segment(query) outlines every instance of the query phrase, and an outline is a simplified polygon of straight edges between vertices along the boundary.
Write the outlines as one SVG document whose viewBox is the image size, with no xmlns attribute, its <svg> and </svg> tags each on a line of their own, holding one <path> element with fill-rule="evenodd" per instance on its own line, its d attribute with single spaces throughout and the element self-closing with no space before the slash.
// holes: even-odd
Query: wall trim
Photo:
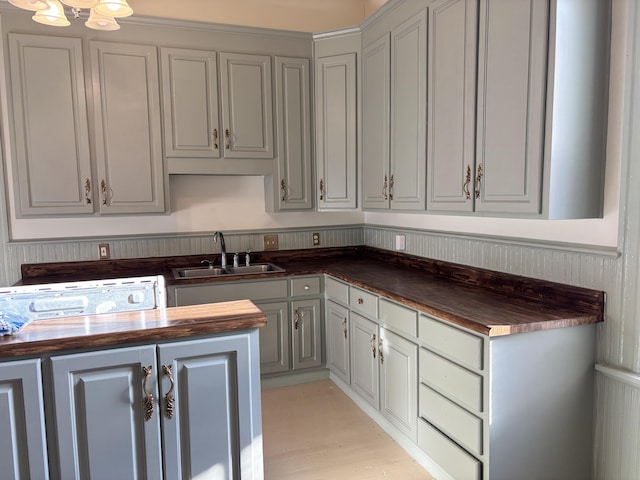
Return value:
<svg viewBox="0 0 640 480">
<path fill-rule="evenodd" d="M 608 365 L 600 364 L 596 364 L 595 369 L 607 377 L 612 378 L 632 387 L 640 389 L 640 374 L 616 367 Z"/>
</svg>

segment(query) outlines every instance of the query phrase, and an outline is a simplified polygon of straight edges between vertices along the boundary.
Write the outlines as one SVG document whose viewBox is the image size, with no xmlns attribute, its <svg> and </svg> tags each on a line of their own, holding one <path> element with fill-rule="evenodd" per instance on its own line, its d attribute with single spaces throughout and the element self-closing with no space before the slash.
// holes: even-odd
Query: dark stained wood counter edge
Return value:
<svg viewBox="0 0 640 480">
<path fill-rule="evenodd" d="M 266 318 L 263 312 L 248 300 L 180 307 L 62 318 L 34 321 L 15 334 L 0 337 L 0 358 L 39 355 L 69 350 L 107 347 L 140 342 L 149 342 L 205 335 L 219 334 L 261 327 L 266 324 Z"/>
<path fill-rule="evenodd" d="M 256 252 L 251 254 L 253 263 L 272 262 L 284 268 L 286 272 L 254 275 L 207 278 L 174 279 L 170 269 L 199 266 L 202 259 L 211 259 L 219 263 L 219 254 L 209 254 L 171 257 L 156 257 L 102 261 L 60 262 L 22 265 L 23 284 L 88 280 L 143 275 L 164 275 L 168 286 L 221 282 L 244 279 L 258 279 L 327 273 L 424 312 L 447 320 L 481 334 L 492 336 L 505 335 L 545 329 L 560 328 L 602 322 L 604 318 L 605 292 L 473 267 L 364 246 L 351 247 L 317 248 Z M 379 270 L 387 265 L 397 273 L 404 272 L 412 276 L 418 274 L 430 279 L 445 282 L 453 288 L 463 288 L 467 291 L 484 292 L 497 298 L 497 302 L 530 302 L 533 308 L 557 309 L 563 313 L 561 317 L 539 321 L 513 322 L 496 320 L 489 323 L 478 323 L 469 316 L 456 314 L 455 309 L 436 308 L 428 302 L 418 301 L 384 286 L 366 283 L 366 275 L 350 275 L 341 267 L 364 262 L 369 270 Z"/>
</svg>

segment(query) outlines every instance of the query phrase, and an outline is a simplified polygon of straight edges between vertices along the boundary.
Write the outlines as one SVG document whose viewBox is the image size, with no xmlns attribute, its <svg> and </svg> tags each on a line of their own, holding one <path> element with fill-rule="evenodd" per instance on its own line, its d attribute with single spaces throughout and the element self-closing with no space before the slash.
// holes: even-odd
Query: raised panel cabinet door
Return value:
<svg viewBox="0 0 640 480">
<path fill-rule="evenodd" d="M 281 372 L 285 372 L 289 370 L 290 364 L 289 356 L 290 351 L 288 306 L 287 302 L 278 302 L 262 303 L 256 302 L 256 306 L 265 314 L 267 322 L 265 326 L 259 329 L 260 361 L 261 374 L 265 374 Z"/>
<path fill-rule="evenodd" d="M 335 375 L 347 384 L 350 384 L 350 352 L 349 345 L 350 341 L 349 316 L 349 310 L 331 301 L 326 301 L 326 344 L 327 366 L 331 371 Z"/>
<path fill-rule="evenodd" d="M 160 426 L 160 414 L 157 403 L 158 388 L 155 345 L 53 356 L 51 360 L 55 430 L 55 448 L 49 450 L 57 456 L 58 473 L 55 477 L 63 479 L 102 479 L 109 480 L 118 478 L 157 479 L 162 477 Z M 144 402 L 151 397 L 152 403 Z"/>
<path fill-rule="evenodd" d="M 318 209 L 355 209 L 357 204 L 356 178 L 357 148 L 356 110 L 357 106 L 356 89 L 356 53 L 338 55 L 318 58 L 316 62 L 315 80 L 316 110 L 316 148 Z"/>
<path fill-rule="evenodd" d="M 506 2 L 499 0 L 481 0 L 479 10 L 478 84 L 476 177 L 477 189 L 476 210 L 484 212 L 515 213 L 539 213 L 541 209 L 547 63 L 549 2 L 534 0 L 517 0 Z"/>
<path fill-rule="evenodd" d="M 310 83 L 309 60 L 305 58 L 275 57 L 276 71 L 276 107 L 278 146 L 278 175 L 273 177 L 277 184 L 277 210 L 303 210 L 313 208 L 312 182 L 313 178 L 311 155 L 311 138 Z"/>
<path fill-rule="evenodd" d="M 156 47 L 152 46 L 101 42 L 90 42 L 91 67 L 94 89 L 95 135 L 100 195 L 99 207 L 101 214 L 146 213 L 159 213 L 166 211 L 165 186 L 166 178 L 162 151 L 158 63 Z"/>
<path fill-rule="evenodd" d="M 158 345 L 158 355 L 161 372 L 161 389 L 159 403 L 161 407 L 164 455 L 164 478 L 171 479 L 187 478 L 191 479 L 202 478 L 217 480 L 239 479 L 262 480 L 263 474 L 260 390 L 258 346 L 258 329 L 254 329 L 236 334 Z"/>
<path fill-rule="evenodd" d="M 92 181 L 81 39 L 10 33 L 8 37 L 9 45 L 12 95 L 16 158 L 16 198 L 18 215 L 73 214 L 89 214 L 94 212 L 94 193 L 96 186 Z"/>
<path fill-rule="evenodd" d="M 362 53 L 362 100 L 363 104 L 362 127 L 363 142 L 362 167 L 362 204 L 364 209 L 389 209 L 389 171 L 390 151 L 389 147 L 390 133 L 390 38 L 388 33 L 365 48 Z"/>
<path fill-rule="evenodd" d="M 365 318 L 358 314 L 351 312 L 350 317 L 351 326 L 350 327 L 351 385 L 353 389 L 375 408 L 380 409 L 379 383 L 378 343 L 379 339 L 378 325 L 374 322 Z"/>
<path fill-rule="evenodd" d="M 164 113 L 164 137 L 165 153 L 168 158 L 176 157 L 197 158 L 220 158 L 220 142 L 218 96 L 217 53 L 208 51 L 167 48 L 161 48 L 161 54 L 163 107 Z"/>
<path fill-rule="evenodd" d="M 24 360 L 0 363 L 0 447 L 0 480 L 41 479 L 49 479 L 49 474 L 46 442 L 41 364 L 39 359 Z"/>
<path fill-rule="evenodd" d="M 412 441 L 417 442 L 418 395 L 417 391 L 418 383 L 418 349 L 417 345 L 381 327 L 378 345 L 380 366 L 380 409 L 383 415 Z"/>
<path fill-rule="evenodd" d="M 427 11 L 423 10 L 391 31 L 391 108 L 390 167 L 389 192 L 391 208 L 399 210 L 424 210 L 426 206 L 425 192 L 426 188 L 426 140 L 427 100 Z"/>
<path fill-rule="evenodd" d="M 313 299 L 309 300 L 302 300 L 291 302 L 291 325 L 293 370 L 315 367 L 322 365 L 322 349 L 321 326 L 322 316 L 320 303 L 320 299 Z"/>
<path fill-rule="evenodd" d="M 223 155 L 228 158 L 263 158 L 272 159 L 274 155 L 271 71 L 271 57 L 266 55 L 256 55 L 222 52 L 220 58 L 222 121 L 222 133 Z"/>
<path fill-rule="evenodd" d="M 427 191 L 427 209 L 432 210 L 473 212 L 474 196 L 476 99 L 477 0 L 440 0 L 429 6 L 428 78 Z"/>
</svg>

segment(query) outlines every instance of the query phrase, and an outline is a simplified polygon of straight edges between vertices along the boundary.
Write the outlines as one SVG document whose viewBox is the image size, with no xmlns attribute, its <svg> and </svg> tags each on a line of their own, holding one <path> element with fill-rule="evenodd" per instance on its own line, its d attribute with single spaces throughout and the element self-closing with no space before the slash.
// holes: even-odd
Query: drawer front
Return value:
<svg viewBox="0 0 640 480">
<path fill-rule="evenodd" d="M 481 370 L 483 367 L 483 338 L 471 334 L 424 315 L 420 315 L 419 320 L 419 339 L 425 343 L 428 347 L 454 361 L 468 367 Z"/>
<path fill-rule="evenodd" d="M 479 461 L 428 423 L 422 419 L 419 419 L 418 430 L 418 446 L 431 458 L 453 478 L 457 479 L 472 480 L 480 480 L 481 476 L 481 462 Z"/>
<path fill-rule="evenodd" d="M 346 284 L 334 279 L 330 277 L 326 277 L 325 282 L 325 290 L 327 298 L 334 300 L 348 306 L 349 300 L 349 286 Z"/>
<path fill-rule="evenodd" d="M 287 279 L 274 280 L 245 283 L 239 282 L 199 285 L 194 285 L 176 288 L 176 302 L 177 306 L 191 305 L 207 303 L 220 302 L 244 299 L 257 300 L 262 300 L 282 298 L 287 298 Z"/>
<path fill-rule="evenodd" d="M 349 304 L 351 308 L 358 310 L 371 318 L 378 318 L 378 296 L 374 294 L 353 286 L 349 286 Z"/>
<path fill-rule="evenodd" d="M 482 412 L 482 377 L 451 362 L 421 347 L 420 352 L 420 380 L 457 402 L 478 412 Z"/>
<path fill-rule="evenodd" d="M 293 278 L 290 280 L 291 288 L 291 296 L 296 296 L 319 295 L 321 292 L 321 284 L 320 277 L 302 277 L 298 278 Z"/>
<path fill-rule="evenodd" d="M 423 384 L 420 384 L 419 397 L 419 416 L 427 420 L 473 453 L 480 455 L 483 453 L 482 448 L 483 431 L 482 430 L 482 420 L 469 412 Z"/>
<path fill-rule="evenodd" d="M 406 333 L 413 337 L 417 337 L 417 312 L 411 309 L 399 305 L 384 299 L 380 299 L 379 310 L 380 308 L 380 320 L 386 325 L 398 330 Z"/>
</svg>

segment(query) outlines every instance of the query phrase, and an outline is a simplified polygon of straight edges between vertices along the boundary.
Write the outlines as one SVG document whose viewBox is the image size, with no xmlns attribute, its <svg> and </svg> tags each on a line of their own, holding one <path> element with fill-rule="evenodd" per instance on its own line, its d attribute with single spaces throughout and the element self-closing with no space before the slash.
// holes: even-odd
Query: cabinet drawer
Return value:
<svg viewBox="0 0 640 480">
<path fill-rule="evenodd" d="M 194 285 L 176 288 L 176 305 L 179 306 L 218 302 L 246 299 L 255 300 L 261 300 L 283 298 L 287 298 L 287 279 L 275 280 L 255 282 L 237 282 L 214 284 L 198 285 Z"/>
<path fill-rule="evenodd" d="M 447 396 L 453 400 L 478 412 L 482 412 L 483 407 L 482 403 L 482 377 L 451 362 L 421 347 L 420 351 L 419 366 L 420 380 Z"/>
<path fill-rule="evenodd" d="M 318 295 L 321 293 L 321 286 L 320 277 L 302 277 L 298 278 L 293 278 L 290 280 L 291 288 L 291 296 L 295 296 Z"/>
<path fill-rule="evenodd" d="M 419 419 L 418 430 L 418 446 L 424 451 L 441 467 L 448 472 L 451 477 L 456 479 L 475 480 L 480 480 L 481 476 L 481 462 L 479 461 L 428 423 L 422 419 Z"/>
<path fill-rule="evenodd" d="M 419 397 L 419 416 L 427 420 L 475 454 L 481 455 L 483 434 L 482 427 L 482 420 L 423 384 L 420 384 Z"/>
<path fill-rule="evenodd" d="M 417 337 L 417 312 L 411 309 L 399 305 L 384 299 L 380 299 L 380 303 L 379 307 L 380 311 L 380 320 L 386 325 L 406 333 L 413 337 Z"/>
<path fill-rule="evenodd" d="M 349 288 L 347 284 L 341 282 L 330 277 L 326 277 L 325 282 L 325 287 L 326 297 L 346 305 L 349 303 Z"/>
<path fill-rule="evenodd" d="M 424 315 L 420 315 L 419 320 L 419 339 L 425 343 L 429 348 L 447 357 L 456 362 L 468 367 L 481 370 L 483 367 L 483 340 L 482 338 L 466 332 Z"/>
<path fill-rule="evenodd" d="M 371 318 L 377 318 L 378 314 L 378 296 L 356 287 L 349 286 L 349 303 L 350 307 L 359 310 Z"/>
</svg>

